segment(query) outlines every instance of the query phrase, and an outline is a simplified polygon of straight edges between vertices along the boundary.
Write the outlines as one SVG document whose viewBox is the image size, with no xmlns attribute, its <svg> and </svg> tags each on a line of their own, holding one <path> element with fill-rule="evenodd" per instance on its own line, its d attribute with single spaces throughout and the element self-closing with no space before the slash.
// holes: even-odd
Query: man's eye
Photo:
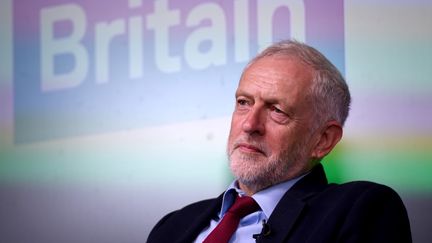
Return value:
<svg viewBox="0 0 432 243">
<path fill-rule="evenodd" d="M 273 112 L 284 114 L 284 112 L 276 107 L 277 106 L 271 106 L 270 110 L 271 108 L 271 111 L 275 111 Z"/>
<path fill-rule="evenodd" d="M 242 105 L 247 105 L 247 101 L 243 99 L 238 99 L 237 101 L 238 105 L 244 106 Z"/>
<path fill-rule="evenodd" d="M 270 109 L 270 117 L 275 121 L 278 123 L 283 124 L 287 123 L 289 121 L 289 117 L 287 113 L 280 109 L 275 106 L 271 106 Z"/>
</svg>

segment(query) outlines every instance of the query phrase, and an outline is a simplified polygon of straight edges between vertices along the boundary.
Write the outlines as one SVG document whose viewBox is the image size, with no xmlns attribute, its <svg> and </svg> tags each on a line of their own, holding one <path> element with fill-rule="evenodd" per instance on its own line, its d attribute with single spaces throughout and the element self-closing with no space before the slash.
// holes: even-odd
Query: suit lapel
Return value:
<svg viewBox="0 0 432 243">
<path fill-rule="evenodd" d="M 301 218 L 301 214 L 307 205 L 308 199 L 320 191 L 327 185 L 327 180 L 322 165 L 319 164 L 313 168 L 310 173 L 305 176 L 299 181 L 283 196 L 270 217 L 268 223 L 270 225 L 271 233 L 267 236 L 260 239 L 259 242 L 283 242 L 287 238 L 296 222 Z M 193 242 L 200 232 L 209 225 L 210 221 L 219 211 L 221 207 L 223 194 L 222 193 L 219 197 L 209 203 L 208 207 L 189 224 L 189 228 L 185 230 L 181 237 L 175 242 Z"/>
<path fill-rule="evenodd" d="M 269 219 L 268 224 L 270 225 L 271 233 L 267 236 L 262 238 L 259 242 L 284 242 L 292 230 L 297 220 L 301 219 L 301 214 L 307 205 L 308 199 L 320 191 L 327 185 L 327 180 L 322 165 L 319 164 L 313 168 L 310 173 L 305 176 L 299 181 L 289 190 L 285 194 L 277 205 Z"/>
<path fill-rule="evenodd" d="M 300 216 L 305 206 L 305 203 L 298 199 L 294 198 L 289 195 L 285 195 L 283 199 L 277 206 L 269 219 L 268 223 L 270 226 L 270 234 L 262 239 L 262 242 L 282 242 L 287 236 L 292 229 L 294 224 Z"/>
<path fill-rule="evenodd" d="M 219 211 L 220 211 L 222 202 L 223 195 L 222 193 L 219 197 L 210 202 L 210 203 L 206 209 L 194 219 L 189 219 L 195 222 L 189 222 L 190 227 L 184 231 L 183 235 L 179 238 L 176 242 L 180 243 L 181 242 L 189 243 L 194 241 L 200 232 L 210 224 L 211 219 L 215 217 Z M 184 219 L 187 221 L 188 219 Z"/>
</svg>

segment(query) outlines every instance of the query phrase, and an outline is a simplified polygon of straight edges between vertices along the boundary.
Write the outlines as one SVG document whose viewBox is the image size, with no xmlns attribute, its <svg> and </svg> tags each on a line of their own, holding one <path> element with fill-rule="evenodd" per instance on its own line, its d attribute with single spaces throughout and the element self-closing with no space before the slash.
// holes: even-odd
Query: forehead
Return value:
<svg viewBox="0 0 432 243">
<path fill-rule="evenodd" d="M 303 96 L 312 84 L 312 69 L 293 57 L 270 56 L 259 59 L 248 67 L 244 72 L 241 78 L 237 92 L 240 93 L 244 92 L 247 93 L 249 92 L 270 98 L 276 98 L 280 99 L 284 97 L 289 97 L 299 99 Z"/>
</svg>

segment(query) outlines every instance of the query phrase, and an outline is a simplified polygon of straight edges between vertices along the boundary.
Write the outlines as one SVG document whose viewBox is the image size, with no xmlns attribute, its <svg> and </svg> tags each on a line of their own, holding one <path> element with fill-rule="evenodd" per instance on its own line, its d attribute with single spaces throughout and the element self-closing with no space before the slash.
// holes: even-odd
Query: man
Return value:
<svg viewBox="0 0 432 243">
<path fill-rule="evenodd" d="M 269 47 L 250 62 L 242 74 L 236 94 L 236 105 L 233 114 L 227 149 L 231 170 L 236 179 L 225 192 L 217 198 L 198 202 L 171 213 L 160 220 L 149 235 L 148 242 L 314 242 L 411 242 L 410 226 L 405 208 L 399 196 L 388 187 L 370 182 L 353 182 L 340 185 L 328 184 L 320 160 L 332 150 L 342 137 L 344 123 L 348 115 L 350 100 L 348 87 L 340 73 L 324 56 L 312 47 L 293 41 L 282 41 Z"/>
</svg>

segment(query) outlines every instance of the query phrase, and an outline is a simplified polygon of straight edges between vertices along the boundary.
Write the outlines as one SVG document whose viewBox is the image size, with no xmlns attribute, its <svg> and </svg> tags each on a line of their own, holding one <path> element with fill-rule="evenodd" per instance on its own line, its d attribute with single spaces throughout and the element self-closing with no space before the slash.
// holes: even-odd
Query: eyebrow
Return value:
<svg viewBox="0 0 432 243">
<path fill-rule="evenodd" d="M 244 96 L 249 98 L 254 96 L 253 95 L 243 90 L 241 90 L 237 89 L 235 93 L 235 97 Z"/>
<path fill-rule="evenodd" d="M 288 113 L 288 115 L 292 115 L 295 113 L 295 109 L 291 104 L 290 106 L 287 102 L 283 102 L 283 100 L 274 97 L 270 97 L 263 100 L 264 104 L 268 105 L 279 104 L 281 105 L 284 112 Z M 237 90 L 235 93 L 235 98 L 237 98 L 241 96 L 243 96 L 249 99 L 253 99 L 254 97 L 253 95 L 243 90 Z"/>
</svg>

